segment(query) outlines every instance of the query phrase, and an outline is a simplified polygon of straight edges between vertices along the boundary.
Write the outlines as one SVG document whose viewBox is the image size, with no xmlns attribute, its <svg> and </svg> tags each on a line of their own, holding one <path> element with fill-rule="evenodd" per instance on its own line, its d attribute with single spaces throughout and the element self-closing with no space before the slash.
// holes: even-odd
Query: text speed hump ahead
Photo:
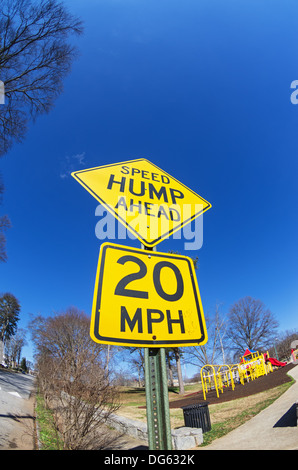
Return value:
<svg viewBox="0 0 298 470">
<path fill-rule="evenodd" d="M 72 172 L 72 176 L 84 187 L 137 238 L 148 247 L 154 246 L 189 223 L 211 207 L 210 203 L 149 161 L 144 158 Z"/>
<path fill-rule="evenodd" d="M 188 257 L 127 247 L 110 243 L 104 243 L 101 247 L 98 264 L 94 294 L 91 325 L 91 336 L 93 340 L 99 343 L 124 346 L 153 347 L 165 347 L 201 345 L 207 343 L 207 333 L 199 290 L 192 260 Z"/>
</svg>

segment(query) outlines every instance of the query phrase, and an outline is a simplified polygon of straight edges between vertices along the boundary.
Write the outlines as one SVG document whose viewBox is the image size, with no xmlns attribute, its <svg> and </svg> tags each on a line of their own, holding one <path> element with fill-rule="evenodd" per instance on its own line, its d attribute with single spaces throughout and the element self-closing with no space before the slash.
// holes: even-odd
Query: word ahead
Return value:
<svg viewBox="0 0 298 470">
<path fill-rule="evenodd" d="M 141 159 L 119 163 L 73 172 L 72 176 L 82 185 L 139 240 L 148 247 L 152 247 L 193 220 L 212 206 L 194 192 L 147 160 Z"/>
<path fill-rule="evenodd" d="M 199 291 L 193 265 L 193 261 L 188 257 L 132 248 L 105 242 L 101 247 L 98 264 L 94 295 L 91 326 L 91 336 L 93 340 L 100 343 L 127 346 L 153 347 L 192 346 L 206 343 L 207 335 Z"/>
</svg>

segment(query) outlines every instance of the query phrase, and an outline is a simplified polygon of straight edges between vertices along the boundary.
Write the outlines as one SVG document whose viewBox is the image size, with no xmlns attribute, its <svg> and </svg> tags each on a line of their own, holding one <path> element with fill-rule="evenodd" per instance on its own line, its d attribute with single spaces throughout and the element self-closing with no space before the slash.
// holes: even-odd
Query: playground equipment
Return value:
<svg viewBox="0 0 298 470">
<path fill-rule="evenodd" d="M 268 352 L 265 354 L 261 354 L 257 351 L 251 351 L 248 348 L 240 359 L 239 368 L 239 374 L 241 377 L 241 381 L 242 385 L 246 381 L 254 380 L 259 377 L 267 374 L 273 371 L 272 364 L 269 360 L 268 362 L 269 356 Z"/>
<path fill-rule="evenodd" d="M 288 363 L 286 362 L 282 362 L 274 358 L 267 357 L 267 354 L 264 354 L 264 358 L 266 362 L 270 362 L 273 366 L 282 367 L 286 365 Z"/>
<path fill-rule="evenodd" d="M 295 349 L 294 351 L 293 347 L 291 351 L 292 362 L 296 363 L 298 360 L 298 349 Z"/>
<path fill-rule="evenodd" d="M 221 365 L 206 364 L 201 369 L 201 380 L 204 399 L 206 401 L 206 394 L 211 390 L 215 390 L 218 398 L 219 396 L 219 392 L 223 393 L 225 387 L 232 387 L 233 391 L 235 387 L 235 383 L 239 383 L 243 385 L 247 382 L 254 380 L 273 371 L 273 366 L 282 367 L 286 365 L 286 362 L 281 362 L 274 358 L 270 358 L 269 353 L 260 354 L 258 351 L 253 351 L 246 349 L 239 363 L 230 365 L 225 364 Z"/>
<path fill-rule="evenodd" d="M 298 362 L 298 339 L 297 339 L 291 342 L 291 362 L 294 362 L 292 363 L 297 364 Z"/>
<path fill-rule="evenodd" d="M 219 397 L 219 390 L 222 394 L 224 387 L 231 386 L 234 391 L 235 385 L 232 371 L 229 365 L 213 365 L 207 364 L 201 368 L 201 380 L 204 398 L 206 401 L 206 393 L 214 388 L 216 391 L 217 397 Z"/>
</svg>

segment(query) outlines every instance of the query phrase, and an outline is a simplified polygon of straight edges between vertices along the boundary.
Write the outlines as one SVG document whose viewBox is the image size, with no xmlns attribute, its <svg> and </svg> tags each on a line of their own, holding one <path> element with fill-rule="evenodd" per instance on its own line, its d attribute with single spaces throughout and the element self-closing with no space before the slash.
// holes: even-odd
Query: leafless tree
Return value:
<svg viewBox="0 0 298 470">
<path fill-rule="evenodd" d="M 4 262 L 7 260 L 6 249 L 6 241 L 5 232 L 11 225 L 10 221 L 7 215 L 3 215 L 1 216 L 0 217 L 0 262 Z M 0 177 L 0 205 L 2 202 L 2 197 L 4 190 L 4 186 Z"/>
<path fill-rule="evenodd" d="M 89 331 L 90 325 L 90 320 L 84 312 L 72 307 L 65 312 L 46 318 L 40 316 L 33 319 L 30 324 L 33 339 L 37 352 L 37 360 L 38 382 L 47 404 L 54 413 L 56 427 L 63 439 L 65 449 L 99 449 L 105 447 L 109 441 L 107 429 L 104 425 L 110 414 L 119 408 L 117 390 L 110 382 L 105 369 L 106 355 L 102 353 L 105 346 L 98 345 L 91 340 Z"/>
<path fill-rule="evenodd" d="M 142 361 L 141 363 L 140 360 L 134 357 L 132 359 L 131 365 L 132 363 L 132 370 L 137 372 L 138 380 L 138 386 L 141 388 L 144 382 L 144 369 L 142 365 Z"/>
<path fill-rule="evenodd" d="M 226 331 L 226 320 L 222 316 L 219 309 L 219 305 L 216 305 L 214 314 L 205 317 L 208 336 L 208 342 L 204 345 L 185 348 L 185 352 L 187 357 L 187 362 L 191 364 L 195 365 L 199 368 L 207 364 L 214 364 L 221 363 L 227 359 L 224 350 L 223 338 L 225 337 Z"/>
<path fill-rule="evenodd" d="M 261 350 L 266 349 L 273 344 L 277 331 L 278 323 L 270 310 L 266 308 L 263 302 L 248 296 L 234 303 L 230 309 L 228 317 L 229 323 L 229 327 L 227 331 L 227 336 L 230 342 L 230 347 L 234 350 L 237 355 L 241 354 L 247 347 L 252 350 Z"/>
<path fill-rule="evenodd" d="M 278 355 L 279 360 L 284 361 L 286 361 L 290 359 L 291 353 L 291 344 L 294 340 L 298 340 L 298 330 L 287 330 L 284 332 L 277 335 L 275 339 L 275 344 L 270 347 L 269 350 L 269 354 L 274 357 L 276 353 L 274 348 L 276 348 Z"/>
<path fill-rule="evenodd" d="M 9 363 L 14 366 L 17 364 L 20 364 L 21 352 L 23 347 L 27 344 L 26 337 L 26 333 L 24 329 L 18 328 L 14 336 L 13 336 L 8 340 L 6 341 L 5 346 L 5 351 L 6 355 L 8 358 Z"/>
<path fill-rule="evenodd" d="M 0 0 L 0 80 L 4 82 L 5 96 L 5 104 L 0 106 L 0 155 L 5 153 L 9 149 L 13 142 L 22 140 L 25 134 L 28 119 L 49 110 L 62 90 L 63 80 L 70 69 L 72 61 L 76 55 L 76 48 L 68 43 L 69 36 L 73 34 L 80 34 L 82 30 L 82 22 L 71 14 L 62 3 L 56 0 L 43 0 L 39 1 L 25 0 Z"/>
<path fill-rule="evenodd" d="M 130 364 L 131 370 L 133 372 L 137 371 L 138 379 L 140 384 L 142 379 L 143 380 L 144 380 L 145 374 L 145 367 L 144 348 L 134 347 L 124 347 L 123 349 L 122 347 L 123 359 L 126 361 Z"/>
<path fill-rule="evenodd" d="M 6 240 L 5 233 L 4 233 L 11 225 L 11 223 L 7 215 L 2 215 L 4 216 L 0 216 L 0 262 L 4 262 L 7 260 L 6 245 Z"/>
<path fill-rule="evenodd" d="M 183 355 L 183 351 L 181 348 L 175 347 L 177 348 L 173 348 L 177 369 L 177 373 L 179 386 L 179 394 L 183 394 L 182 395 L 185 393 L 184 386 L 182 371 L 181 364 L 181 355 Z"/>
<path fill-rule="evenodd" d="M 25 136 L 29 119 L 35 119 L 37 115 L 49 111 L 57 97 L 63 89 L 63 80 L 70 69 L 73 60 L 77 54 L 76 48 L 68 43 L 70 35 L 83 33 L 82 22 L 69 13 L 65 6 L 57 0 L 0 0 L 0 114 L 0 156 L 4 155 L 10 148 L 14 142 L 21 142 Z M 5 215 L 0 217 L 0 262 L 6 261 L 5 238 L 4 232 L 10 225 L 9 218 Z M 0 181 L 0 196 L 3 191 L 3 186 Z"/>
</svg>

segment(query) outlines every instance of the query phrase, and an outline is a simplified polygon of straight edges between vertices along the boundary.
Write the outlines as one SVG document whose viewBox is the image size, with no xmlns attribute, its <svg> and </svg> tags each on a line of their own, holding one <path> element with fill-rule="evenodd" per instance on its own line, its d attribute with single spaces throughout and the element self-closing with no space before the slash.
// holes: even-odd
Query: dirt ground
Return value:
<svg viewBox="0 0 298 470">
<path fill-rule="evenodd" d="M 217 397 L 215 389 L 210 391 L 206 394 L 206 402 L 204 398 L 202 391 L 186 395 L 182 399 L 170 401 L 169 408 L 179 408 L 200 403 L 216 404 L 241 398 L 256 394 L 267 390 L 290 381 L 293 380 L 286 374 L 295 366 L 292 364 L 288 364 L 285 366 L 277 369 L 265 376 L 260 377 L 243 385 L 241 384 L 236 384 L 234 390 L 230 387 L 224 389 L 223 393 L 219 392 L 219 397 Z"/>
</svg>

